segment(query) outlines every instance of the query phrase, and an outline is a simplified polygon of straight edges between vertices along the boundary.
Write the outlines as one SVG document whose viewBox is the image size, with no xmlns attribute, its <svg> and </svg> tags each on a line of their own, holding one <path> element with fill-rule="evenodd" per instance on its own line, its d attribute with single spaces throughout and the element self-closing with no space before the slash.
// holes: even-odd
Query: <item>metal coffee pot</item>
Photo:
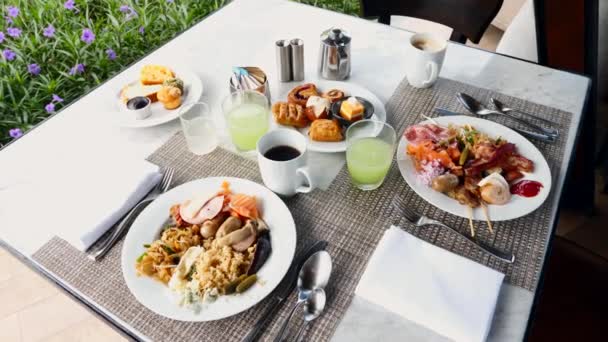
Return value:
<svg viewBox="0 0 608 342">
<path fill-rule="evenodd" d="M 319 75 L 323 78 L 331 80 L 345 80 L 350 76 L 351 68 L 351 37 L 348 32 L 338 28 L 330 28 L 321 34 L 321 41 L 319 53 Z"/>
</svg>

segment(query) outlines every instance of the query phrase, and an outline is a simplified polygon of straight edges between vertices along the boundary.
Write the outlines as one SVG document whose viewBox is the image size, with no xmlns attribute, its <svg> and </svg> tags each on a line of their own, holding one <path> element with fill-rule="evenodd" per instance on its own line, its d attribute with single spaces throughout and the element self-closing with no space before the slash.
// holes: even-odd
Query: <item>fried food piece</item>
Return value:
<svg viewBox="0 0 608 342">
<path fill-rule="evenodd" d="M 162 103 L 166 109 L 174 109 L 180 106 L 182 101 L 181 102 L 181 97 L 182 93 L 180 89 L 176 87 L 170 86 L 163 86 L 159 92 L 158 90 L 157 96 L 158 100 Z"/>
<path fill-rule="evenodd" d="M 308 118 L 304 112 L 304 107 L 298 104 L 281 102 L 277 102 L 272 106 L 272 110 L 273 116 L 276 122 L 282 125 L 295 127 L 302 128 L 308 126 L 309 122 Z"/>
<path fill-rule="evenodd" d="M 165 80 L 170 79 L 175 77 L 174 72 L 166 66 L 158 65 L 147 65 L 142 68 L 140 75 L 140 81 L 143 85 L 147 85 L 162 84 Z"/>
<path fill-rule="evenodd" d="M 319 119 L 314 121 L 311 125 L 309 132 L 309 135 L 312 140 L 317 141 L 331 142 L 342 141 L 344 138 L 342 134 L 341 128 L 339 124 L 336 120 L 323 119 Z"/>
<path fill-rule="evenodd" d="M 336 102 L 345 98 L 345 94 L 342 90 L 336 89 L 332 89 L 322 94 L 322 97 L 327 99 L 332 103 Z"/>
<path fill-rule="evenodd" d="M 288 103 L 298 104 L 303 107 L 305 107 L 308 100 L 311 96 L 318 96 L 319 94 L 315 85 L 311 83 L 307 83 L 296 87 L 292 89 L 288 95 Z"/>
</svg>

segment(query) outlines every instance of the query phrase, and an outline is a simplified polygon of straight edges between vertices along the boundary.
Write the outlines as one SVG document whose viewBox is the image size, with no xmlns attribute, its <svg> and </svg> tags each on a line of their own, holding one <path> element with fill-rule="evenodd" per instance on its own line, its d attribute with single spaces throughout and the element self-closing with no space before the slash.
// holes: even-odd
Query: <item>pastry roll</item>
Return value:
<svg viewBox="0 0 608 342">
<path fill-rule="evenodd" d="M 309 134 L 310 138 L 315 141 L 332 142 L 341 141 L 344 139 L 342 133 L 341 128 L 339 124 L 336 120 L 323 119 L 319 119 L 312 122 L 310 127 Z"/>
<path fill-rule="evenodd" d="M 322 94 L 322 97 L 327 99 L 328 100 L 332 103 L 336 102 L 345 98 L 345 94 L 342 90 L 336 89 L 332 89 Z"/>
<path fill-rule="evenodd" d="M 282 125 L 295 127 L 302 128 L 308 126 L 309 122 L 304 112 L 304 107 L 297 104 L 281 102 L 277 102 L 272 106 L 272 110 L 273 116 L 276 122 Z"/>
<path fill-rule="evenodd" d="M 307 83 L 309 84 L 304 84 L 296 87 L 292 89 L 288 95 L 288 103 L 298 104 L 303 107 L 305 107 L 309 97 L 314 96 L 319 96 L 316 86 L 311 83 Z"/>
</svg>

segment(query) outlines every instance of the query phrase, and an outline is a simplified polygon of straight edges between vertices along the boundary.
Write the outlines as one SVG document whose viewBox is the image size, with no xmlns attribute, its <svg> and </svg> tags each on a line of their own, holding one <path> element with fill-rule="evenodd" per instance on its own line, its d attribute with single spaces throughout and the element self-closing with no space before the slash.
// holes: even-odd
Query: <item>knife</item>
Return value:
<svg viewBox="0 0 608 342">
<path fill-rule="evenodd" d="M 258 320 L 250 331 L 240 342 L 251 342 L 256 341 L 266 325 L 280 308 L 285 299 L 288 297 L 296 286 L 299 270 L 307 259 L 313 254 L 326 248 L 328 244 L 328 242 L 324 240 L 316 242 L 303 253 L 299 254 L 296 259 L 292 262 L 291 266 L 286 275 L 278 286 L 273 297 L 266 311 Z"/>
<path fill-rule="evenodd" d="M 517 128 L 509 127 L 511 129 L 529 138 L 552 143 L 556 141 L 556 137 L 539 133 L 533 132 L 528 131 Z M 470 116 L 463 113 L 460 113 L 441 108 L 435 108 L 435 112 L 440 116 Z"/>
</svg>

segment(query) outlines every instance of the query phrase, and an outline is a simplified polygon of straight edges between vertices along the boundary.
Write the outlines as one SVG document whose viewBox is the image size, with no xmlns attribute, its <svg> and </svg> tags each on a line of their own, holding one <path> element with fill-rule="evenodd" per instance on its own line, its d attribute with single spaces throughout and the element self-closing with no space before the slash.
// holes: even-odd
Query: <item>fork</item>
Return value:
<svg viewBox="0 0 608 342">
<path fill-rule="evenodd" d="M 410 222 L 414 224 L 415 226 L 420 227 L 431 225 L 441 226 L 442 227 L 447 228 L 457 233 L 465 238 L 469 242 L 481 250 L 509 264 L 515 262 L 515 256 L 511 253 L 504 252 L 499 250 L 461 232 L 452 227 L 447 225 L 442 222 L 427 217 L 417 213 L 409 208 L 408 207 L 406 202 L 399 196 L 395 196 L 392 201 L 392 205 Z"/>
<path fill-rule="evenodd" d="M 107 252 L 112 248 L 125 231 L 129 229 L 131 225 L 140 212 L 144 208 L 161 194 L 167 191 L 170 187 L 174 173 L 174 168 L 167 168 L 164 172 L 161 180 L 157 186 L 142 200 L 134 206 L 131 210 L 123 219 L 118 226 L 112 233 L 96 250 L 89 253 L 88 258 L 92 260 L 97 261 L 104 257 Z"/>
</svg>

